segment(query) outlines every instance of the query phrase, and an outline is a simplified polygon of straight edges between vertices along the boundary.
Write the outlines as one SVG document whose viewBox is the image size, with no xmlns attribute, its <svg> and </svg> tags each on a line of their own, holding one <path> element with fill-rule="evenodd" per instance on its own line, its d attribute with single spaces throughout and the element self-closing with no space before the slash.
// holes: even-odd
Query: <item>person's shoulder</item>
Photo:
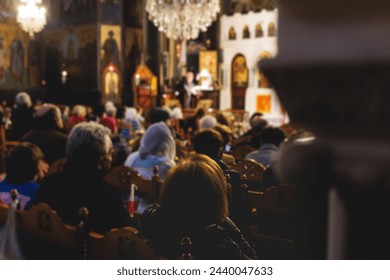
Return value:
<svg viewBox="0 0 390 280">
<path fill-rule="evenodd" d="M 260 152 L 257 150 L 255 151 L 253 151 L 249 153 L 245 156 L 245 159 L 256 159 Z"/>
<path fill-rule="evenodd" d="M 131 167 L 132 167 L 132 165 L 136 158 L 138 157 L 139 153 L 140 152 L 137 151 L 130 153 L 126 160 L 125 161 L 124 166 Z"/>
<path fill-rule="evenodd" d="M 6 179 L 3 179 L 0 183 L 0 191 L 8 191 L 11 189 L 9 189 L 11 186 Z"/>
</svg>

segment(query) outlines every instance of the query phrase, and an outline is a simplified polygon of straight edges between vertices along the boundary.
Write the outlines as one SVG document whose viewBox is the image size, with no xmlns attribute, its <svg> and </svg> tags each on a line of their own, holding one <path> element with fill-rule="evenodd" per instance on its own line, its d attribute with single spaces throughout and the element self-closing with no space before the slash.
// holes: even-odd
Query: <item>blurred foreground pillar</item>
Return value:
<svg viewBox="0 0 390 280">
<path fill-rule="evenodd" d="M 297 227 L 296 254 L 299 259 L 390 259 L 390 253 L 390 161 L 390 53 L 390 1 L 384 0 L 347 0 L 343 1 L 331 0 L 279 0 L 279 54 L 274 60 L 263 62 L 262 68 L 275 88 L 294 125 L 313 131 L 317 137 L 315 141 L 306 144 L 286 146 L 278 168 L 279 173 L 297 188 Z"/>
</svg>

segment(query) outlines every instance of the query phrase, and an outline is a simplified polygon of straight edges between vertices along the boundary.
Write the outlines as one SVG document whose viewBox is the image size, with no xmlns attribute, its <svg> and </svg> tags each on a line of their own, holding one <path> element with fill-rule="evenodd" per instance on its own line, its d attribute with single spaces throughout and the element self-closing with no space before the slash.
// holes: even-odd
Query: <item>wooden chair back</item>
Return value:
<svg viewBox="0 0 390 280">
<path fill-rule="evenodd" d="M 282 213 L 286 214 L 293 215 L 295 210 L 295 192 L 294 188 L 290 186 L 285 184 L 269 187 L 264 192 L 248 191 L 247 194 L 249 202 L 251 208 L 254 208 L 259 211 L 263 210 L 272 212 L 277 213 Z"/>
<path fill-rule="evenodd" d="M 266 168 L 261 164 L 253 160 L 242 160 L 244 161 L 237 162 L 229 168 L 240 173 L 242 177 L 245 177 L 245 180 L 252 183 L 261 185 L 260 184 L 262 183 L 263 179 L 264 172 Z"/>
<path fill-rule="evenodd" d="M 232 148 L 230 154 L 233 155 L 237 162 L 238 161 L 244 160 L 246 155 L 251 152 L 256 150 L 257 149 L 253 147 L 248 144 L 244 144 L 242 145 L 238 145 Z"/>
<path fill-rule="evenodd" d="M 160 191 L 163 183 L 160 179 L 158 173 L 158 169 L 157 165 L 154 169 L 154 174 L 151 180 L 143 178 L 138 172 L 128 167 L 124 166 L 120 166 L 115 168 L 108 174 L 104 177 L 104 181 L 118 191 L 123 194 L 128 196 L 130 193 L 131 184 L 135 184 L 137 187 L 137 192 L 144 195 L 152 201 L 157 201 L 160 195 Z"/>
<path fill-rule="evenodd" d="M 259 258 L 264 259 L 289 259 L 294 258 L 294 242 L 292 234 L 292 230 L 295 208 L 295 192 L 293 188 L 287 185 L 280 185 L 269 188 L 263 192 L 247 191 L 249 205 L 253 209 L 254 217 L 252 226 L 250 228 L 250 236 L 255 245 Z"/>
<path fill-rule="evenodd" d="M 156 255 L 143 239 L 138 236 L 138 230 L 131 227 L 125 227 L 127 228 L 113 229 L 105 235 L 93 234 L 89 234 L 89 254 L 93 259 L 120 260 L 132 260 L 139 259 L 143 260 L 158 259 Z"/>
<path fill-rule="evenodd" d="M 100 234 L 90 231 L 88 225 L 88 209 L 84 208 L 80 208 L 79 215 L 80 221 L 78 227 L 64 223 L 60 217 L 46 204 L 42 203 L 34 206 L 27 211 L 19 210 L 16 211 L 16 217 L 18 230 L 29 233 L 32 236 L 44 241 L 72 251 L 81 259 L 116 259 L 120 260 L 131 259 L 159 259 L 147 244 L 147 242 L 139 237 L 137 229 L 129 227 L 118 229 L 113 229 L 105 235 Z M 0 201 L 0 225 L 5 224 L 8 218 L 9 206 Z"/>
</svg>

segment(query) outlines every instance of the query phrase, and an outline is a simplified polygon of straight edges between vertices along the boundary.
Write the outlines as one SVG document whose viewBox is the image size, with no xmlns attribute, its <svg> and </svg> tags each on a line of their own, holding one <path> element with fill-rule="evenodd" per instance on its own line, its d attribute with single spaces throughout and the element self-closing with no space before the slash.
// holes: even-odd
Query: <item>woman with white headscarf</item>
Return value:
<svg viewBox="0 0 390 280">
<path fill-rule="evenodd" d="M 125 165 L 139 172 L 144 178 L 151 179 L 153 175 L 153 168 L 157 165 L 159 169 L 158 174 L 163 181 L 169 169 L 175 164 L 174 160 L 176 153 L 175 141 L 171 132 L 167 125 L 163 122 L 159 122 L 149 126 L 141 140 L 141 142 L 139 150 L 129 155 L 124 164 Z"/>
</svg>

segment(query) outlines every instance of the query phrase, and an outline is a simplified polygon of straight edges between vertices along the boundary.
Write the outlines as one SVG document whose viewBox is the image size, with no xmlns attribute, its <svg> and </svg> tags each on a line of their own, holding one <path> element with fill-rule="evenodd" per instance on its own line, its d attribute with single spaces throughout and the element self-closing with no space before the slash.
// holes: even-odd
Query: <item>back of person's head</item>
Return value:
<svg viewBox="0 0 390 280">
<path fill-rule="evenodd" d="M 216 126 L 218 123 L 215 117 L 210 115 L 206 115 L 200 119 L 200 124 L 199 122 L 200 128 L 200 130 L 205 129 L 210 129 Z"/>
<path fill-rule="evenodd" d="M 110 137 L 110 130 L 102 125 L 94 122 L 84 122 L 78 124 L 72 128 L 68 137 L 66 149 L 66 156 L 69 164 L 74 167 L 76 166 L 81 169 L 86 169 L 91 171 L 101 169 L 108 170 L 111 164 L 112 158 L 111 159 L 112 143 Z"/>
<path fill-rule="evenodd" d="M 115 117 L 116 116 L 117 108 L 114 106 L 106 106 L 105 111 L 107 115 L 107 116 L 111 117 Z"/>
<path fill-rule="evenodd" d="M 77 116 L 84 118 L 86 117 L 86 110 L 85 106 L 81 105 L 76 105 L 73 107 L 72 114 L 72 115 Z"/>
<path fill-rule="evenodd" d="M 128 108 L 127 107 L 125 114 L 125 121 L 130 122 L 130 121 L 137 120 L 138 116 L 138 113 L 136 109 L 132 107 Z"/>
<path fill-rule="evenodd" d="M 7 155 L 5 159 L 6 179 L 11 184 L 20 184 L 29 182 L 33 180 L 39 172 L 39 167 L 40 161 L 44 160 L 44 156 L 40 148 L 33 144 L 28 142 L 23 142 L 12 149 Z"/>
<path fill-rule="evenodd" d="M 16 95 L 15 99 L 15 103 L 16 101 L 17 106 L 21 106 L 30 107 L 32 106 L 32 103 L 31 98 L 29 94 L 25 92 L 20 92 Z"/>
<path fill-rule="evenodd" d="M 174 138 L 171 131 L 168 127 L 164 122 L 160 122 L 151 125 L 148 127 L 145 133 L 142 137 L 139 152 L 140 158 L 144 159 L 149 156 L 167 157 L 167 159 L 173 161 L 175 157 L 176 153 L 176 147 Z"/>
<path fill-rule="evenodd" d="M 231 139 L 233 134 L 231 128 L 225 125 L 218 124 L 217 126 L 213 127 L 213 130 L 216 130 L 222 136 L 223 140 L 223 145 L 224 147 L 229 143 Z"/>
<path fill-rule="evenodd" d="M 266 127 L 268 128 L 264 128 L 260 135 L 260 140 L 262 144 L 272 144 L 276 146 L 279 146 L 281 142 L 285 139 L 285 135 L 283 131 L 279 128 L 275 127 Z"/>
<path fill-rule="evenodd" d="M 229 122 L 227 118 L 226 118 L 224 114 L 220 113 L 217 113 L 215 116 L 216 119 L 218 123 L 219 124 L 227 126 L 229 126 Z"/>
<path fill-rule="evenodd" d="M 62 129 L 63 127 L 63 123 L 60 109 L 55 105 L 53 104 L 43 104 L 36 110 L 35 117 L 35 124 L 38 129 L 43 129 L 47 130 L 54 129 Z"/>
<path fill-rule="evenodd" d="M 152 124 L 160 122 L 166 122 L 170 117 L 169 113 L 167 111 L 160 108 L 152 108 L 149 112 L 148 121 L 149 119 L 150 124 Z"/>
<path fill-rule="evenodd" d="M 182 111 L 180 107 L 176 107 L 172 110 L 171 117 L 171 118 L 176 120 L 180 120 L 184 118 L 183 115 Z"/>
<path fill-rule="evenodd" d="M 104 105 L 104 109 L 106 110 L 110 107 L 115 107 L 115 104 L 111 101 L 107 101 Z"/>
<path fill-rule="evenodd" d="M 195 226 L 201 226 L 223 222 L 227 217 L 228 213 L 227 192 L 228 188 L 225 176 L 222 170 L 214 160 L 204 155 L 193 154 L 180 162 L 170 170 L 163 184 L 161 195 L 161 208 L 173 217 L 179 219 L 178 223 L 186 223 Z"/>
<path fill-rule="evenodd" d="M 216 131 L 212 129 L 209 129 L 198 132 L 194 137 L 193 140 L 193 146 L 196 153 L 200 154 L 204 154 L 210 157 L 215 158 L 219 158 L 222 154 L 223 143 L 223 139 L 221 135 Z"/>
<path fill-rule="evenodd" d="M 268 124 L 268 122 L 263 118 L 263 114 L 258 112 L 255 112 L 251 117 L 249 122 L 252 129 L 261 130 L 267 126 Z"/>
</svg>

